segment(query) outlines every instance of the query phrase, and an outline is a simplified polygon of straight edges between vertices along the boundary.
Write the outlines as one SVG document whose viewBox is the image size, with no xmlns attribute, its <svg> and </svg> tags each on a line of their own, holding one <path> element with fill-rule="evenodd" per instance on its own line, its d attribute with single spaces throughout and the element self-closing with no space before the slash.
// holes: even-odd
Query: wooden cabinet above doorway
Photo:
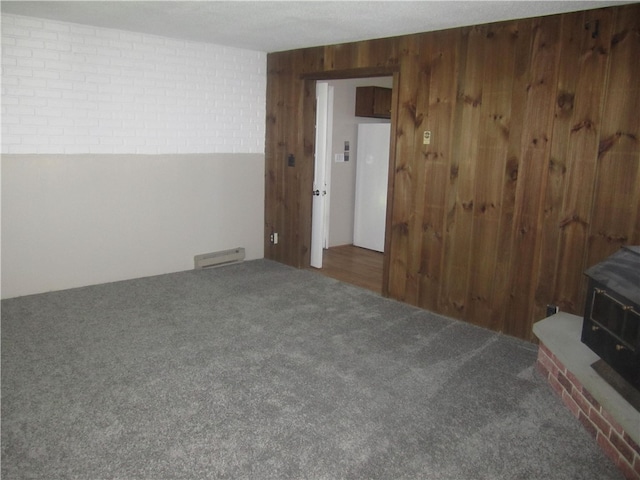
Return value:
<svg viewBox="0 0 640 480">
<path fill-rule="evenodd" d="M 391 109 L 392 89 L 388 88 L 374 86 L 356 87 L 356 97 L 355 116 L 364 117 L 384 118 L 391 119 Z"/>
</svg>

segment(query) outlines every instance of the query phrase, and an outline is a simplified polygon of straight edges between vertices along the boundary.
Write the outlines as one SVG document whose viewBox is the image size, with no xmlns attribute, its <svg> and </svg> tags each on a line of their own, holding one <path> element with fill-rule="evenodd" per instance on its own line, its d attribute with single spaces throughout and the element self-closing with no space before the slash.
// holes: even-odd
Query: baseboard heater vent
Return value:
<svg viewBox="0 0 640 480">
<path fill-rule="evenodd" d="M 242 262 L 245 258 L 245 250 L 242 246 L 238 248 L 198 255 L 194 256 L 194 269 L 200 269 L 216 267 Z"/>
</svg>

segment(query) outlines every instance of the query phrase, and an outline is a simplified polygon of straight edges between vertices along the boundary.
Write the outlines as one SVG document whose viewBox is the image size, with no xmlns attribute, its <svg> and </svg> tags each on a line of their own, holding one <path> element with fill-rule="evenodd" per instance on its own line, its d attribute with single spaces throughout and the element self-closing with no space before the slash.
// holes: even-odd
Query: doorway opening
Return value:
<svg viewBox="0 0 640 480">
<path fill-rule="evenodd" d="M 383 253 L 351 245 L 343 245 L 329 248 L 324 250 L 323 255 L 323 268 L 316 271 L 322 274 L 341 281 L 347 283 L 371 290 L 382 295 L 383 266 L 384 258 Z"/>
<path fill-rule="evenodd" d="M 356 88 L 361 87 L 380 87 L 384 90 L 393 88 L 394 76 L 378 76 L 361 78 L 347 78 L 317 81 L 317 92 L 325 92 L 330 102 L 329 108 L 325 111 L 326 105 L 316 104 L 316 163 L 314 183 L 314 202 L 312 224 L 312 265 L 318 272 L 334 278 L 382 293 L 384 261 L 385 225 L 387 214 L 387 194 L 386 190 L 389 174 L 386 169 L 389 165 L 390 143 L 382 147 L 385 160 L 384 191 L 377 194 L 374 186 L 368 187 L 373 179 L 362 180 L 362 168 L 358 178 L 358 128 L 375 132 L 374 137 L 382 134 L 369 125 L 387 125 L 386 138 L 391 141 L 391 119 L 356 115 Z M 382 197 L 382 224 L 377 227 L 366 226 L 369 208 L 374 203 L 380 204 Z M 320 261 L 318 263 L 318 245 L 321 245 Z M 317 165 L 320 158 L 324 158 L 324 164 Z M 323 203 L 323 208 L 317 209 L 317 203 Z M 319 93 L 318 102 L 325 101 Z M 324 136 L 320 133 L 323 128 L 327 129 Z M 362 153 L 367 149 L 360 144 Z M 366 137 L 365 132 L 360 135 L 361 139 Z M 371 164 L 371 154 L 367 163 Z M 361 166 L 366 163 L 361 158 Z M 317 142 L 326 142 L 322 146 Z"/>
</svg>

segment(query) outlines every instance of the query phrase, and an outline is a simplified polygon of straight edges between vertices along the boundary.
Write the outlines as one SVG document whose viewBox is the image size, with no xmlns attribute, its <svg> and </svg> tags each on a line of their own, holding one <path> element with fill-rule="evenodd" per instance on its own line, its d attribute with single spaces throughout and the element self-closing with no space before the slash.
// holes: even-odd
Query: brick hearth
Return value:
<svg viewBox="0 0 640 480">
<path fill-rule="evenodd" d="M 599 358 L 590 349 L 580 342 L 582 318 L 561 312 L 535 324 L 534 332 L 540 341 L 537 363 L 537 370 L 547 378 L 552 388 L 561 398 L 567 407 L 593 437 L 608 457 L 612 459 L 628 480 L 640 480 L 640 414 L 630 405 L 589 366 Z"/>
</svg>

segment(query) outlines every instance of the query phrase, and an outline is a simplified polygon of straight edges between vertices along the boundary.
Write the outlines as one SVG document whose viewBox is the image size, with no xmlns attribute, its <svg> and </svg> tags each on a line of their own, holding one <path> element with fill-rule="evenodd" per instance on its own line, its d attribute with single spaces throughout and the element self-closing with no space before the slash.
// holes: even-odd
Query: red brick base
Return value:
<svg viewBox="0 0 640 480">
<path fill-rule="evenodd" d="M 606 454 L 612 459 L 628 480 L 640 480 L 640 448 L 623 429 L 591 395 L 544 344 L 540 342 L 536 367 L 548 380 L 550 384 L 576 418 L 581 422 L 586 429 L 594 438 Z"/>
</svg>

